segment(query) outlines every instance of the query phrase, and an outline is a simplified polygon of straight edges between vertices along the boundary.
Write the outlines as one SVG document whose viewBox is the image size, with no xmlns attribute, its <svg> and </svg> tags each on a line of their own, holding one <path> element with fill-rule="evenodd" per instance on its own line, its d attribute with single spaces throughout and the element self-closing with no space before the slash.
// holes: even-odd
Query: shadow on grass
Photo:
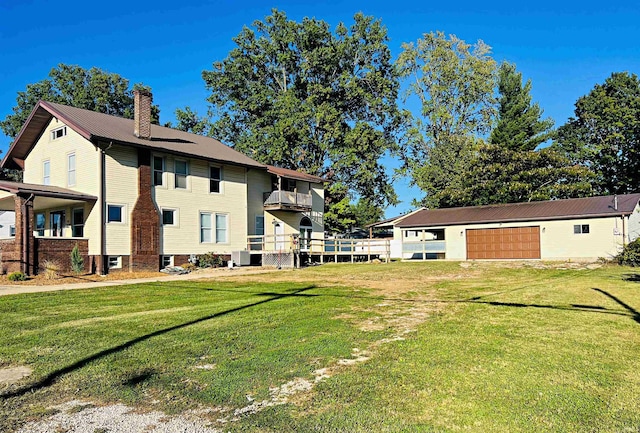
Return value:
<svg viewBox="0 0 640 433">
<path fill-rule="evenodd" d="M 609 293 L 604 290 L 597 288 L 593 288 L 591 289 L 602 294 L 611 299 L 621 306 L 630 313 L 631 317 L 638 323 L 640 323 L 640 313 L 635 309 L 621 300 L 617 297 Z"/>
<path fill-rule="evenodd" d="M 50 386 L 63 376 L 82 368 L 92 362 L 131 347 L 136 344 L 164 334 L 196 324 L 217 318 L 263 304 L 290 297 L 311 297 L 317 295 L 305 294 L 304 292 L 315 288 L 315 284 L 306 287 L 294 290 L 288 293 L 277 293 L 273 292 L 259 293 L 243 292 L 246 294 L 250 293 L 255 296 L 268 296 L 268 299 L 261 300 L 256 302 L 213 314 L 156 331 L 136 338 L 119 345 L 103 350 L 67 366 L 52 372 L 36 382 L 14 390 L 0 394 L 0 398 L 7 399 L 15 397 L 19 397 L 27 393 L 34 392 L 46 387 Z M 150 378 L 143 372 L 139 378 L 130 378 L 132 386 Z"/>
<path fill-rule="evenodd" d="M 630 273 L 628 274 L 623 274 L 622 277 L 623 280 L 631 282 L 640 282 L 640 273 Z"/>
</svg>

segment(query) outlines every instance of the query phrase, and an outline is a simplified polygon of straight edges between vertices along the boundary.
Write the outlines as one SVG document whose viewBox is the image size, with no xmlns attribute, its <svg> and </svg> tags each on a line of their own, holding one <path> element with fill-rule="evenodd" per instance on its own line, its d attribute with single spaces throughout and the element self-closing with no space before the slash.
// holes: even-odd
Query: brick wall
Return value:
<svg viewBox="0 0 640 433">
<path fill-rule="evenodd" d="M 50 261 L 55 262 L 59 267 L 61 272 L 66 273 L 72 272 L 70 256 L 72 250 L 77 243 L 81 254 L 84 260 L 84 272 L 91 272 L 91 261 L 88 255 L 88 240 L 84 239 L 47 238 L 35 238 L 35 247 L 36 262 L 40 272 L 43 270 L 43 261 Z"/>
<path fill-rule="evenodd" d="M 16 272 L 21 270 L 21 260 L 20 253 L 16 246 L 15 239 L 4 239 L 0 241 L 0 272 L 3 274 L 7 274 L 12 272 Z"/>
<path fill-rule="evenodd" d="M 160 214 L 152 197 L 151 152 L 145 149 L 138 149 L 138 197 L 133 209 L 131 216 L 131 254 L 129 264 L 130 271 L 158 271 L 160 267 L 159 242 L 160 238 Z"/>
</svg>

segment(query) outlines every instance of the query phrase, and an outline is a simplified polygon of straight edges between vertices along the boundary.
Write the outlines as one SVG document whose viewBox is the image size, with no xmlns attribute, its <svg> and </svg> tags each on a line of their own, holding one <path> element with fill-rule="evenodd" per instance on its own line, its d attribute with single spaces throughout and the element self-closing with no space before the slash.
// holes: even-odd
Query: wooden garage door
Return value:
<svg viewBox="0 0 640 433">
<path fill-rule="evenodd" d="M 532 227 L 500 228 L 492 229 L 470 229 L 466 230 L 467 240 L 467 259 L 538 259 L 541 257 L 540 252 L 540 226 L 534 226 Z"/>
</svg>

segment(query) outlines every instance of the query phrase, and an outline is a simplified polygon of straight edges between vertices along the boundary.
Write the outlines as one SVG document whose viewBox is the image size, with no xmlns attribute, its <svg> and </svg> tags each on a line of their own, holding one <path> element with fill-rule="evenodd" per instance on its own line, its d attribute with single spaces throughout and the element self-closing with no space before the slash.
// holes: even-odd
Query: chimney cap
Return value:
<svg viewBox="0 0 640 433">
<path fill-rule="evenodd" d="M 142 87 L 144 88 L 134 89 L 133 93 L 135 94 L 139 94 L 144 96 L 148 96 L 151 97 L 152 95 L 150 88 L 146 88 Z"/>
</svg>

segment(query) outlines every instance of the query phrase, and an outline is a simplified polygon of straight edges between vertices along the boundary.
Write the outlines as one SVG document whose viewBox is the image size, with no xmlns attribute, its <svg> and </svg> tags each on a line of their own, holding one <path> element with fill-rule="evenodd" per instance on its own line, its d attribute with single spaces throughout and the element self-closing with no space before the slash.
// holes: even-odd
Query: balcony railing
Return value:
<svg viewBox="0 0 640 433">
<path fill-rule="evenodd" d="M 306 194 L 287 191 L 276 190 L 271 192 L 264 193 L 264 205 L 265 209 L 272 210 L 311 210 L 312 206 L 312 198 L 311 194 Z"/>
</svg>

